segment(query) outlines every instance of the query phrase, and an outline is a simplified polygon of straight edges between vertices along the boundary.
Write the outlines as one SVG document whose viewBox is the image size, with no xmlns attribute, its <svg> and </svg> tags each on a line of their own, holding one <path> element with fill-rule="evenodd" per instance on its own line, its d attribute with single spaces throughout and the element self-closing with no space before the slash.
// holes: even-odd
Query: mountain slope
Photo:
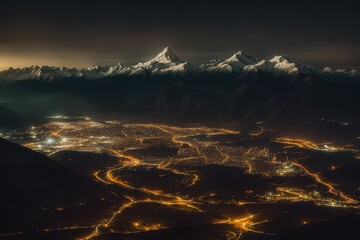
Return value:
<svg viewBox="0 0 360 240">
<path fill-rule="evenodd" d="M 215 60 L 203 65 L 201 65 L 201 67 L 205 72 L 214 73 L 239 73 L 243 70 L 245 66 L 252 65 L 254 65 L 259 62 L 259 60 L 241 51 L 239 51 L 227 59 L 223 60 Z"/>
<path fill-rule="evenodd" d="M 149 74 L 156 75 L 167 74 L 169 73 L 174 74 L 189 75 L 197 73 L 197 67 L 193 66 L 187 62 L 184 62 L 178 58 L 170 48 L 167 47 L 154 58 L 148 61 L 143 63 L 139 63 L 131 67 L 130 68 L 130 75 L 144 75 Z"/>
<path fill-rule="evenodd" d="M 170 48 L 165 48 L 151 60 L 131 66 L 120 64 L 113 67 L 99 66 L 79 70 L 80 74 L 69 75 L 65 78 L 46 75 L 44 72 L 77 71 L 64 68 L 58 69 L 42 67 L 33 69 L 41 71 L 39 78 L 11 81 L 0 81 L 0 102 L 15 102 L 39 109 L 47 115 L 56 114 L 103 116 L 103 118 L 118 117 L 170 119 L 209 122 L 241 122 L 252 123 L 260 121 L 281 124 L 285 123 L 317 121 L 321 119 L 336 119 L 344 121 L 359 121 L 360 111 L 354 111 L 360 101 L 358 93 L 360 89 L 360 76 L 355 70 L 345 71 L 327 69 L 322 71 L 310 68 L 296 62 L 285 56 L 276 56 L 269 60 L 260 60 L 240 51 L 224 60 L 217 60 L 198 66 L 180 60 Z M 51 80 L 40 81 L 42 75 Z"/>
<path fill-rule="evenodd" d="M 39 116 L 42 114 L 33 109 L 35 108 L 28 107 L 25 105 L 16 104 L 12 103 L 4 103 L 0 104 L 0 130 L 17 128 L 18 129 L 22 129 L 29 128 L 31 125 L 42 122 L 42 118 Z"/>
<path fill-rule="evenodd" d="M 103 187 L 93 182 L 89 179 L 81 177 L 69 171 L 61 165 L 43 155 L 0 138 L 0 187 L 2 195 L 0 202 L 0 232 L 3 233 L 41 229 L 45 227 L 60 226 L 73 222 L 80 217 L 68 216 L 61 212 L 69 208 L 74 208 L 81 202 L 86 203 L 100 199 L 109 195 Z"/>
<path fill-rule="evenodd" d="M 358 118 L 359 114 L 354 113 L 355 106 L 358 101 L 357 95 L 346 95 L 334 86 L 318 76 L 301 74 L 281 76 L 276 76 L 270 73 L 262 71 L 250 71 L 235 75 L 231 74 L 225 75 L 221 73 L 203 74 L 177 84 L 154 96 L 148 98 L 128 108 L 130 115 L 171 119 L 187 119 L 207 121 L 239 121 L 253 123 L 259 121 L 270 122 L 283 122 L 306 121 L 323 118 L 348 117 Z"/>
<path fill-rule="evenodd" d="M 152 59 L 148 61 L 129 66 L 120 63 L 114 66 L 94 66 L 82 69 L 50 66 L 34 66 L 16 69 L 12 68 L 0 72 L 0 81 L 5 82 L 23 80 L 39 80 L 48 82 L 72 78 L 78 78 L 90 80 L 119 75 L 125 76 L 138 75 L 167 75 L 171 74 L 190 75 L 192 76 L 204 73 L 240 74 L 249 71 L 262 71 L 277 75 L 311 75 L 315 72 L 322 77 L 330 79 L 334 77 L 338 78 L 359 79 L 360 73 L 353 69 L 332 69 L 326 66 L 323 70 L 312 69 L 305 66 L 292 60 L 286 56 L 275 56 L 268 60 L 259 59 L 248 54 L 242 51 L 236 53 L 226 59 L 213 60 L 207 63 L 197 66 L 181 60 L 174 53 L 171 48 L 166 47 Z"/>
</svg>

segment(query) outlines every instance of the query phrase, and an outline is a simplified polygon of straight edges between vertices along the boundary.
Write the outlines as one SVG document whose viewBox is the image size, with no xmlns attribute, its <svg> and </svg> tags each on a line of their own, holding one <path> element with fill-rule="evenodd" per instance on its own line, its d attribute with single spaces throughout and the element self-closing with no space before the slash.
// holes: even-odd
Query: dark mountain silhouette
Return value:
<svg viewBox="0 0 360 240">
<path fill-rule="evenodd" d="M 301 240 L 305 239 L 312 240 L 324 239 L 331 240 L 336 240 L 340 239 L 353 240 L 358 239 L 358 226 L 360 219 L 360 214 L 352 214 L 350 215 L 344 216 L 333 220 L 316 222 L 304 225 L 304 226 L 297 229 L 289 232 L 285 234 L 275 235 L 268 235 L 256 234 L 249 232 L 244 234 L 243 238 L 247 240 Z"/>
<path fill-rule="evenodd" d="M 32 112 L 28 111 L 25 109 L 26 107 L 19 109 L 13 107 L 15 106 L 8 106 L 8 104 L 0 104 L 0 129 L 11 129 L 16 128 L 18 129 L 27 128 L 33 124 L 36 123 L 40 123 L 42 120 L 42 114 L 37 112 Z"/>
<path fill-rule="evenodd" d="M 289 239 L 293 240 L 308 239 L 326 239 L 330 240 L 341 239 L 345 239 L 350 240 L 358 238 L 358 231 L 357 227 L 360 220 L 360 214 L 353 214 L 355 215 L 350 215 L 339 218 L 334 220 L 315 223 L 310 224 L 303 227 L 299 229 L 289 233 L 284 236 L 282 236 L 278 239 Z"/>
<path fill-rule="evenodd" d="M 321 174 L 323 176 L 330 181 L 340 185 L 356 188 L 360 188 L 360 165 L 349 165 L 349 166 L 338 168 L 334 170 L 330 171 L 327 171 Z"/>
<path fill-rule="evenodd" d="M 300 74 L 295 76 L 275 77 L 265 72 L 259 72 L 245 73 L 235 77 L 231 75 L 210 75 L 206 74 L 189 79 L 174 85 L 154 96 L 147 98 L 128 108 L 130 115 L 158 118 L 199 120 L 224 122 L 225 121 L 234 121 L 252 123 L 257 121 L 281 123 L 301 122 L 329 118 L 359 119 L 359 113 L 353 111 L 360 98 L 354 94 L 346 92 L 316 75 L 307 76 Z"/>
<path fill-rule="evenodd" d="M 0 232 L 3 233 L 41 229 L 45 227 L 60 226 L 64 224 L 68 224 L 79 218 L 62 212 L 71 207 L 76 212 L 75 208 L 80 202 L 87 203 L 93 201 L 97 201 L 104 197 L 110 196 L 102 186 L 89 179 L 74 174 L 58 163 L 41 154 L 2 139 L 0 139 L 0 170 L 1 168 L 0 180 L 1 198 L 0 203 Z M 84 214 L 82 217 L 89 217 Z"/>
</svg>

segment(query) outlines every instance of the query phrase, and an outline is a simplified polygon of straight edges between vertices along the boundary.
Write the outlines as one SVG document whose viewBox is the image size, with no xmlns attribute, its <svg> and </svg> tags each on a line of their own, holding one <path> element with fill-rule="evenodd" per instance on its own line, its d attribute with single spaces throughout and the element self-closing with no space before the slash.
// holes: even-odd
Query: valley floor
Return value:
<svg viewBox="0 0 360 240">
<path fill-rule="evenodd" d="M 0 239 L 31 239 L 32 235 L 39 239 L 45 239 L 50 236 L 60 236 L 69 239 L 230 239 L 274 239 L 316 223 L 325 223 L 345 216 L 359 213 L 360 202 L 360 187 L 358 177 L 360 173 L 360 150 L 356 144 L 342 146 L 283 136 L 260 127 L 248 132 L 198 126 L 180 127 L 161 124 L 134 124 L 115 121 L 96 122 L 89 118 L 70 119 L 65 117 L 58 117 L 45 124 L 33 127 L 27 131 L 4 133 L 5 137 L 24 146 L 47 155 L 70 170 L 93 180 L 106 186 L 114 197 L 109 203 L 110 207 L 92 224 L 81 222 L 71 225 L 64 225 L 54 228 L 45 226 L 30 233 L 24 232 L 0 232 Z M 65 206 L 57 210 L 65 213 L 74 211 L 74 207 Z M 91 203 L 83 202 L 80 206 L 89 205 L 88 211 L 103 211 L 97 207 L 91 208 Z"/>
</svg>

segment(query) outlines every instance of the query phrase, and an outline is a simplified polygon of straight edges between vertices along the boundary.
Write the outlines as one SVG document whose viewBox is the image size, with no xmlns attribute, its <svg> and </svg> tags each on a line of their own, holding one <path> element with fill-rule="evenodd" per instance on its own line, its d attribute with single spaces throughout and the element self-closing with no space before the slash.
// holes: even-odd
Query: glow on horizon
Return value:
<svg viewBox="0 0 360 240">
<path fill-rule="evenodd" d="M 21 68 L 28 67 L 36 65 L 41 66 L 46 66 L 67 67 L 71 68 L 75 67 L 79 68 L 88 67 L 94 65 L 88 58 L 78 55 L 70 56 L 72 55 L 66 56 L 53 55 L 52 57 L 48 56 L 31 55 L 25 54 L 20 54 L 18 55 L 0 55 L 0 71 L 6 70 L 10 68 L 10 67 L 15 68 Z"/>
</svg>

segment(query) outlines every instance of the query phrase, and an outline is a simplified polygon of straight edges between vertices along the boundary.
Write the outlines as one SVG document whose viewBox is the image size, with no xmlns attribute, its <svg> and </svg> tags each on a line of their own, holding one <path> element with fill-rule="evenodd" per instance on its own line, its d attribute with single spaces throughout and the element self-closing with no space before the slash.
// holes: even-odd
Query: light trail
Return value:
<svg viewBox="0 0 360 240">
<path fill-rule="evenodd" d="M 243 161 L 245 162 L 248 167 L 248 173 L 252 174 L 253 169 L 251 163 L 250 165 L 250 161 L 248 160 Z"/>
<path fill-rule="evenodd" d="M 143 124 L 139 125 L 142 126 L 159 129 L 165 133 L 170 134 L 172 137 L 172 140 L 174 143 L 181 145 L 185 144 L 193 148 L 195 148 L 199 156 L 201 155 L 201 153 L 198 146 L 194 146 L 191 142 L 178 140 L 180 137 L 184 138 L 184 136 L 172 136 L 173 134 L 173 133 L 165 128 L 164 125 L 158 126 L 160 125 L 148 124 Z M 176 174 L 188 176 L 192 176 L 192 180 L 187 186 L 189 187 L 195 185 L 198 180 L 199 182 L 199 176 L 195 174 L 193 174 L 186 172 L 181 171 L 174 169 L 168 169 L 167 166 L 171 164 L 171 161 L 169 161 L 168 165 L 164 166 L 163 167 L 161 162 L 158 166 L 159 169 L 168 170 Z M 170 129 L 173 128 L 182 130 L 184 129 L 174 127 L 170 127 Z M 228 132 L 231 132 L 229 129 Z M 224 131 L 223 128 L 222 131 Z M 193 135 L 188 135 L 191 136 Z"/>
<path fill-rule="evenodd" d="M 161 191 L 148 189 L 143 187 L 139 188 L 133 186 L 115 177 L 113 173 L 122 169 L 126 167 L 134 167 L 141 164 L 141 160 L 132 156 L 124 154 L 123 152 L 117 151 L 110 148 L 109 152 L 112 152 L 115 156 L 123 158 L 130 160 L 131 161 L 125 162 L 122 166 L 106 171 L 106 177 L 108 181 L 105 181 L 107 183 L 113 183 L 132 190 L 138 190 L 145 193 L 156 196 L 164 197 L 173 199 L 173 201 L 155 200 L 148 199 L 143 201 L 139 200 L 135 200 L 131 197 L 127 197 L 130 201 L 120 207 L 118 211 L 114 212 L 112 216 L 107 220 L 102 221 L 102 222 L 94 227 L 94 232 L 82 239 L 89 240 L 100 234 L 99 228 L 102 227 L 108 228 L 116 216 L 123 212 L 127 208 L 128 208 L 137 203 L 144 202 L 151 202 L 169 206 L 177 205 L 182 206 L 201 212 L 202 210 L 194 205 L 192 200 L 186 200 L 178 196 L 176 196 L 166 193 L 162 193 Z M 100 181 L 104 181 L 102 179 L 98 177 L 98 171 L 94 174 Z"/>
<path fill-rule="evenodd" d="M 293 189 L 290 189 L 282 187 L 280 187 L 276 188 L 277 191 L 285 193 L 296 196 L 297 197 L 295 197 L 291 199 L 294 200 L 298 200 L 296 201 L 304 200 L 304 199 L 308 201 L 313 201 L 314 199 L 307 195 L 303 192 L 297 192 Z M 287 198 L 286 198 L 287 200 L 292 198 Z"/>
<path fill-rule="evenodd" d="M 223 158 L 223 161 L 222 159 L 221 164 L 223 164 L 229 159 L 229 155 L 228 155 L 221 150 L 217 145 L 216 148 L 216 149 L 220 154 Z"/>
<path fill-rule="evenodd" d="M 196 183 L 199 179 L 198 175 L 191 173 L 186 172 L 177 170 L 178 169 L 171 168 L 167 168 L 171 163 L 171 161 L 170 161 L 166 164 L 162 164 L 165 162 L 162 162 L 156 167 L 161 170 L 169 171 L 175 174 L 180 175 L 186 176 L 191 178 L 192 179 L 190 183 L 186 186 L 189 186 L 187 187 L 195 185 Z"/>
<path fill-rule="evenodd" d="M 330 146 L 331 143 L 316 144 L 308 140 L 300 139 L 296 139 L 285 137 L 275 138 L 274 142 L 276 142 L 293 146 L 304 149 L 308 149 L 321 151 L 330 152 L 338 152 L 347 151 L 354 152 L 358 152 L 360 151 L 352 148 L 353 147 L 352 145 L 340 146 Z"/>
<path fill-rule="evenodd" d="M 256 173 L 267 174 L 276 176 L 273 169 L 285 162 L 295 170 L 291 174 L 301 174 L 305 173 L 322 185 L 331 193 L 350 203 L 354 200 L 336 189 L 335 185 L 324 180 L 317 174 L 309 172 L 305 167 L 296 162 L 292 162 L 295 167 L 290 164 L 288 160 L 277 160 L 276 154 L 268 150 L 261 150 L 257 147 L 250 148 L 242 147 L 237 148 L 206 137 L 224 134 L 240 134 L 240 132 L 225 129 L 207 128 L 203 127 L 185 128 L 156 124 L 120 124 L 112 126 L 89 121 L 84 123 L 58 123 L 45 125 L 44 130 L 37 128 L 33 131 L 42 131 L 37 136 L 36 142 L 32 142 L 30 146 L 50 153 L 49 155 L 62 150 L 69 150 L 105 153 L 122 159 L 119 163 L 109 168 L 100 168 L 92 173 L 94 179 L 102 183 L 132 190 L 125 202 L 118 202 L 119 206 L 105 219 L 90 227 L 92 231 L 84 240 L 89 240 L 109 231 L 113 232 L 114 223 L 123 214 L 125 210 L 141 203 L 154 203 L 187 211 L 192 211 L 207 215 L 214 216 L 214 212 L 206 212 L 208 207 L 218 208 L 215 204 L 238 205 L 255 204 L 268 204 L 270 200 L 266 201 L 259 195 L 261 200 L 254 202 L 242 202 L 235 198 L 223 200 L 221 195 L 214 197 L 215 193 L 199 197 L 191 195 L 177 196 L 184 193 L 168 193 L 162 189 L 150 189 L 139 183 L 134 183 L 121 175 L 125 169 L 135 169 L 140 166 L 149 169 L 158 169 L 184 176 L 186 181 L 181 181 L 182 185 L 190 188 L 200 181 L 197 170 L 191 171 L 192 167 L 210 164 L 222 164 L 242 168 L 248 166 L 248 174 Z M 239 239 L 245 231 L 249 231 L 261 234 L 268 234 L 261 231 L 257 231 L 255 226 L 268 220 L 254 221 L 254 214 L 237 218 L 231 218 L 217 213 L 216 222 L 233 225 L 236 230 L 229 232 L 228 239 Z M 178 148 L 177 155 L 171 158 L 165 156 L 155 157 L 150 154 L 142 159 L 130 155 L 129 150 L 149 148 L 160 145 L 170 146 Z M 325 151 L 334 151 L 333 147 L 327 147 L 323 148 L 319 145 L 306 140 L 286 138 L 278 138 L 274 140 L 289 147 L 289 151 L 296 150 L 293 146 L 301 148 Z M 281 192 L 273 196 L 276 201 L 283 199 L 299 200 L 303 199 L 317 201 L 316 196 L 300 190 L 283 188 L 279 186 L 276 191 Z M 133 227 L 138 231 L 151 231 L 165 227 L 156 223 L 145 223 L 140 220 Z M 55 142 L 47 145 L 42 139 L 54 135 Z M 66 137 L 66 145 L 57 138 Z M 245 156 L 238 160 L 234 156 Z M 118 200 L 120 196 L 112 192 Z M 42 148 L 38 148 L 38 144 L 43 144 Z M 256 134 L 250 139 L 256 139 Z M 283 148 L 281 154 L 286 153 Z M 247 194 L 254 194 L 250 190 Z M 141 200 L 138 193 L 142 193 Z M 264 160 L 264 163 L 256 160 Z"/>
<path fill-rule="evenodd" d="M 299 167 L 304 170 L 306 174 L 310 175 L 314 179 L 320 184 L 328 188 L 328 192 L 336 196 L 340 197 L 347 202 L 353 203 L 357 203 L 358 202 L 354 199 L 346 195 L 339 190 L 338 190 L 334 187 L 332 183 L 327 182 L 324 180 L 317 174 L 310 172 L 306 167 L 299 163 L 290 161 L 294 164 L 294 165 Z"/>
<path fill-rule="evenodd" d="M 94 231 L 90 234 L 82 238 L 82 240 L 89 240 L 101 234 L 100 228 L 110 228 L 112 223 L 116 217 L 116 216 L 120 214 L 125 210 L 139 203 L 155 203 L 167 206 L 172 206 L 176 205 L 180 206 L 184 206 L 197 211 L 201 212 L 203 211 L 194 206 L 183 201 L 181 198 L 175 197 L 175 201 L 165 201 L 150 199 L 140 200 L 136 200 L 132 197 L 126 196 L 126 197 L 129 201 L 126 203 L 120 206 L 120 207 L 117 211 L 113 213 L 109 219 L 106 219 L 97 225 L 94 226 Z M 148 231 L 152 229 L 147 230 Z"/>
<path fill-rule="evenodd" d="M 244 162 L 248 167 L 248 173 L 249 173 L 251 174 L 253 170 L 253 168 L 249 160 L 244 160 Z M 250 152 L 254 149 L 251 147 L 245 152 L 244 157 L 245 157 L 250 154 Z"/>
<path fill-rule="evenodd" d="M 136 222 L 133 224 L 136 229 L 140 231 L 153 231 L 166 228 L 167 227 L 165 227 L 158 223 L 154 224 L 152 224 L 142 225 L 141 223 L 137 222 Z"/>
<path fill-rule="evenodd" d="M 275 235 L 272 233 L 266 233 L 266 232 L 253 229 L 253 226 L 268 222 L 268 220 L 264 220 L 256 222 L 255 223 L 252 219 L 256 216 L 252 214 L 245 217 L 239 218 L 229 218 L 225 220 L 215 222 L 215 224 L 229 224 L 234 226 L 240 230 L 241 232 L 237 238 L 234 239 L 240 239 L 241 235 L 245 232 L 252 232 L 260 234 Z"/>
<path fill-rule="evenodd" d="M 192 160 L 199 159 L 199 157 L 197 156 L 193 157 L 180 158 L 176 159 L 175 164 L 179 164 L 178 163 L 183 161 Z"/>
<path fill-rule="evenodd" d="M 61 128 L 55 131 L 52 131 L 51 134 L 53 136 L 62 136 L 60 134 L 66 127 L 66 125 L 65 124 L 61 126 Z"/>
<path fill-rule="evenodd" d="M 111 183 L 107 181 L 100 177 L 99 176 L 99 172 L 100 174 L 101 170 L 97 170 L 99 171 L 96 171 L 93 175 L 97 180 L 105 184 L 110 185 Z"/>
<path fill-rule="evenodd" d="M 273 141 L 280 143 L 295 146 L 301 148 L 303 148 L 317 150 L 319 149 L 319 146 L 316 144 L 310 141 L 301 139 L 296 139 L 284 137 L 281 137 L 276 139 Z"/>
<path fill-rule="evenodd" d="M 124 211 L 125 209 L 129 207 L 135 202 L 133 199 L 134 198 L 127 197 L 129 201 L 129 202 L 124 204 L 115 212 L 113 214 L 110 218 L 111 219 L 107 220 L 106 219 L 99 224 L 94 227 L 94 231 L 89 235 L 82 238 L 82 240 L 89 240 L 99 235 L 100 233 L 99 227 L 105 227 L 107 228 L 111 223 L 117 215 Z"/>
</svg>

